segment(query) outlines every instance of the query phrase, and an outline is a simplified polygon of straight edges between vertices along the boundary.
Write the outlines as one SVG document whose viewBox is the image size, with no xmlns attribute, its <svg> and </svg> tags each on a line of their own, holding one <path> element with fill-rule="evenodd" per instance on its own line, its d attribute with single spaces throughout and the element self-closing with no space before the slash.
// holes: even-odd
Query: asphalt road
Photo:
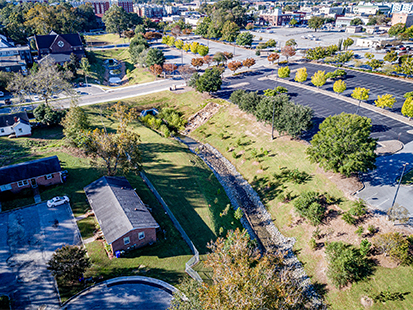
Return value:
<svg viewBox="0 0 413 310">
<path fill-rule="evenodd" d="M 239 88 L 251 91 L 259 91 L 260 93 L 269 88 L 273 89 L 277 86 L 283 86 L 287 88 L 292 100 L 296 103 L 309 106 L 314 110 L 314 126 L 312 130 L 302 137 L 308 140 L 318 130 L 318 126 L 326 117 L 339 114 L 343 112 L 350 113 L 356 113 L 357 106 L 342 100 L 321 94 L 314 91 L 307 90 L 282 83 L 280 79 L 276 82 L 272 80 L 257 80 L 268 74 L 272 74 L 273 70 L 266 68 L 261 68 L 257 71 L 245 76 L 227 77 L 221 91 L 217 93 L 218 96 L 227 99 L 234 90 Z M 399 140 L 405 144 L 413 141 L 413 135 L 406 132 L 413 129 L 412 127 L 400 122 L 382 115 L 378 114 L 366 109 L 360 108 L 359 115 L 365 116 L 371 118 L 373 126 L 372 131 L 372 136 L 381 140 Z M 248 83 L 248 85 L 243 85 L 239 83 Z M 240 86 L 235 85 L 240 84 Z"/>
<path fill-rule="evenodd" d="M 406 92 L 413 91 L 413 83 L 392 79 L 379 75 L 374 75 L 363 72 L 344 70 L 348 72 L 345 81 L 347 85 L 347 90 L 342 94 L 351 98 L 351 94 L 355 87 L 362 87 L 370 89 L 370 97 L 367 103 L 374 105 L 374 101 L 376 100 L 378 95 L 383 95 L 388 93 L 394 95 L 397 100 L 393 108 L 388 110 L 401 114 L 401 109 L 405 99 L 403 96 Z M 290 64 L 290 70 L 296 70 L 301 67 L 306 67 L 309 78 L 304 84 L 314 86 L 311 82 L 310 78 L 316 71 L 321 70 L 327 72 L 332 72 L 338 68 L 310 63 L 300 63 L 298 64 Z M 328 82 L 320 88 L 327 90 L 332 91 L 334 82 Z M 294 80 L 295 72 L 291 76 L 290 80 Z"/>
<path fill-rule="evenodd" d="M 54 208 L 47 208 L 45 202 L 33 206 L 9 212 L 0 213 L 0 295 L 5 294 L 11 297 L 13 309 L 36 309 L 45 304 L 51 307 L 58 307 L 59 301 L 52 275 L 46 268 L 46 264 L 55 250 L 66 244 L 80 244 L 80 234 L 69 205 L 67 204 Z M 58 224 L 54 226 L 56 219 Z"/>
</svg>

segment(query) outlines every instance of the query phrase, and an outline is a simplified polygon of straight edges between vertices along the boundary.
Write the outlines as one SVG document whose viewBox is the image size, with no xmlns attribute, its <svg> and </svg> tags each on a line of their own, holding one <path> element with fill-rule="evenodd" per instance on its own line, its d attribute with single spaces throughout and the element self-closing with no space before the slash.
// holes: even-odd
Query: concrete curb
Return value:
<svg viewBox="0 0 413 310">
<path fill-rule="evenodd" d="M 100 286 L 104 286 L 108 287 L 125 283 L 126 282 L 134 283 L 138 282 L 138 283 L 156 287 L 161 288 L 171 294 L 178 291 L 175 287 L 161 280 L 147 277 L 139 276 L 127 276 L 110 279 L 88 287 L 71 297 L 61 305 L 62 308 L 66 306 L 70 302 L 80 296 L 86 293 L 92 289 L 97 288 Z"/>
<path fill-rule="evenodd" d="M 300 83 L 278 78 L 275 74 L 267 77 L 267 79 L 271 79 L 281 83 L 283 83 L 316 92 L 332 97 L 336 99 L 339 99 L 358 106 L 359 104 L 357 100 L 344 96 L 337 95 L 329 91 L 306 85 Z M 413 122 L 406 117 L 397 114 L 368 104 L 361 101 L 360 107 L 367 109 L 374 112 L 393 119 L 403 123 L 410 126 L 413 126 Z"/>
</svg>

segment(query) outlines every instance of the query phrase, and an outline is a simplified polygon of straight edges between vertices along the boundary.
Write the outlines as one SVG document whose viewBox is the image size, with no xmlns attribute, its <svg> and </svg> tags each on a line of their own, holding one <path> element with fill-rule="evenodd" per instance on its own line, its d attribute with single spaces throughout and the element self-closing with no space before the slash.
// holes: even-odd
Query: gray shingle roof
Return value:
<svg viewBox="0 0 413 310">
<path fill-rule="evenodd" d="M 105 176 L 95 181 L 84 188 L 87 197 L 102 230 L 106 240 L 110 244 L 120 238 L 128 232 L 134 229 L 143 228 L 158 228 L 159 226 L 148 210 L 145 206 L 140 198 L 133 189 L 125 177 L 111 177 Z"/>
<path fill-rule="evenodd" d="M 7 114 L 1 114 L 0 117 L 0 127 L 5 127 L 12 126 L 15 122 L 15 118 L 29 122 L 29 119 L 26 112 L 17 112 L 19 113 Z"/>
<path fill-rule="evenodd" d="M 27 179 L 62 171 L 59 160 L 57 156 L 52 156 L 50 157 L 44 158 L 3 167 L 0 168 L 0 185 L 3 185 Z"/>
</svg>

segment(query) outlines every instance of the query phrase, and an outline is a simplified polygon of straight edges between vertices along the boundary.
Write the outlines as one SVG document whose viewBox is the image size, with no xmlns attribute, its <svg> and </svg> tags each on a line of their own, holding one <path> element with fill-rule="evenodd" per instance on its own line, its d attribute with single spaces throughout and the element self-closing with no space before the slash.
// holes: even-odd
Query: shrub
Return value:
<svg viewBox="0 0 413 310">
<path fill-rule="evenodd" d="M 389 233 L 381 234 L 373 238 L 373 244 L 376 249 L 381 253 L 388 255 L 393 259 L 398 262 L 405 265 L 412 263 L 412 257 L 410 252 L 410 248 L 412 245 L 412 237 L 407 237 L 398 232 L 391 232 Z"/>
<path fill-rule="evenodd" d="M 317 248 L 317 243 L 315 239 L 313 238 L 311 238 L 309 242 L 310 247 L 313 251 L 314 250 Z"/>
<path fill-rule="evenodd" d="M 309 191 L 311 192 L 305 192 L 299 197 L 295 200 L 294 205 L 296 212 L 301 216 L 306 218 L 311 224 L 315 226 L 320 224 L 324 218 L 325 209 L 320 203 L 319 194 L 315 192 Z"/>
<path fill-rule="evenodd" d="M 356 219 L 348 212 L 347 212 L 342 215 L 342 219 L 348 224 L 351 225 L 355 225 L 356 221 Z"/>
<path fill-rule="evenodd" d="M 361 226 L 359 226 L 355 232 L 355 233 L 361 237 L 362 233 L 363 235 L 364 230 L 365 229 Z"/>
<path fill-rule="evenodd" d="M 365 257 L 366 256 L 367 256 L 369 252 L 371 247 L 371 243 L 366 239 L 363 239 L 360 244 L 360 254 Z"/>
<path fill-rule="evenodd" d="M 349 212 L 351 215 L 359 217 L 365 215 L 366 213 L 366 209 L 364 201 L 361 199 L 359 199 L 359 200 L 355 202 L 353 207 L 349 210 Z"/>
<path fill-rule="evenodd" d="M 371 235 L 373 235 L 376 231 L 376 230 L 375 226 L 370 224 L 367 229 L 368 233 Z"/>
</svg>

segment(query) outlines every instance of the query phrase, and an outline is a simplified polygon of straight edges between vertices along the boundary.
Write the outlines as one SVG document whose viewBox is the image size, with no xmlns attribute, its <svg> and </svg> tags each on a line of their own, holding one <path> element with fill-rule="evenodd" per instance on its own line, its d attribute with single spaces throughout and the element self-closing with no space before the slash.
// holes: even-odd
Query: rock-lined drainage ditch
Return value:
<svg viewBox="0 0 413 310">
<path fill-rule="evenodd" d="M 241 222 L 252 238 L 257 240 L 261 250 L 271 253 L 277 252 L 284 253 L 284 259 L 285 267 L 291 271 L 293 276 L 302 289 L 303 293 L 310 297 L 312 309 L 325 309 L 323 302 L 319 295 L 315 292 L 310 279 L 306 274 L 302 264 L 297 258 L 293 251 L 293 247 L 295 243 L 295 238 L 288 238 L 283 236 L 275 226 L 268 212 L 255 191 L 230 162 L 218 151 L 210 145 L 200 143 L 186 136 L 180 136 L 177 140 L 185 144 L 188 148 L 205 162 L 220 182 L 235 209 L 241 208 L 245 212 Z"/>
</svg>

